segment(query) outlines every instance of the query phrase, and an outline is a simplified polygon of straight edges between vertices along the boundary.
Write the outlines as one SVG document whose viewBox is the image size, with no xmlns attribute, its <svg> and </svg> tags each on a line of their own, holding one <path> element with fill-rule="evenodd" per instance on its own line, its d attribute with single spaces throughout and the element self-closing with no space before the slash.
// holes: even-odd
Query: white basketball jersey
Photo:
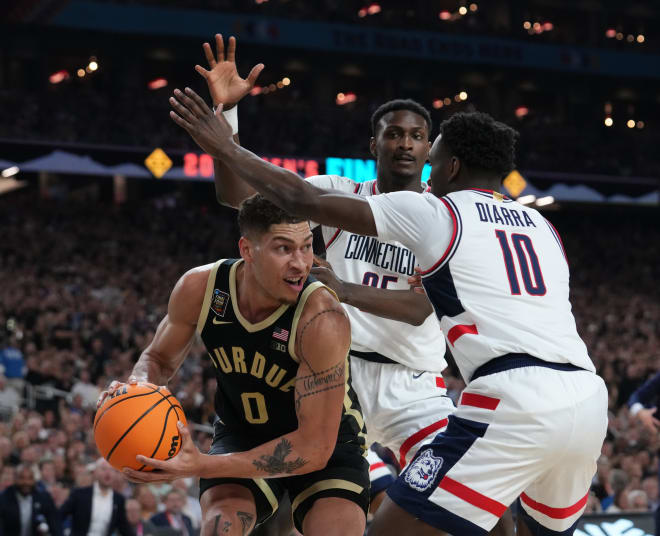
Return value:
<svg viewBox="0 0 660 536">
<path fill-rule="evenodd" d="M 549 362 L 570 363 L 590 371 L 596 371 L 577 332 L 569 298 L 569 270 L 560 237 L 554 228 L 539 212 L 491 191 L 474 189 L 451 193 L 440 199 L 427 192 L 421 195 L 399 192 L 369 198 L 379 237 L 385 240 L 398 240 L 415 251 L 423 271 L 423 284 L 434 307 L 450 349 L 465 380 L 469 381 L 475 369 L 496 357 L 511 353 L 525 353 Z"/>
<path fill-rule="evenodd" d="M 414 274 L 414 268 L 418 264 L 411 249 L 396 241 L 383 241 L 373 237 L 362 236 L 323 225 L 322 231 L 326 247 L 326 258 L 340 279 L 348 282 L 395 290 L 410 289 L 407 278 Z M 439 373 L 448 366 L 444 358 L 446 344 L 435 316 L 431 314 L 420 327 L 366 313 L 350 305 L 344 305 L 350 318 L 352 335 L 352 350 L 364 352 L 376 352 L 414 369 Z M 310 182 L 318 187 L 334 189 L 366 196 L 378 195 L 376 180 L 360 183 L 340 176 L 324 175 L 307 178 Z"/>
</svg>

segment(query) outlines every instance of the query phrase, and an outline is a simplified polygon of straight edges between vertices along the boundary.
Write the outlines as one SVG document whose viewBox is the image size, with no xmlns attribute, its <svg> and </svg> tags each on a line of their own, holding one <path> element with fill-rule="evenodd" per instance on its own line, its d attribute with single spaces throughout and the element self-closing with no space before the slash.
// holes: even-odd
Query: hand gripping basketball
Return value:
<svg viewBox="0 0 660 536">
<path fill-rule="evenodd" d="M 150 458 L 140 455 L 137 456 L 138 463 L 151 467 L 153 470 L 149 472 L 137 471 L 126 466 L 123 470 L 124 476 L 130 481 L 136 483 L 167 482 L 181 478 L 192 476 L 201 476 L 203 472 L 203 466 L 204 456 L 195 445 L 188 429 L 180 420 L 177 425 L 182 441 L 181 449 L 176 456 L 166 461 Z"/>
<path fill-rule="evenodd" d="M 95 443 L 101 455 L 117 470 L 129 467 L 138 471 L 151 471 L 152 467 L 137 460 L 136 456 L 141 455 L 154 459 L 167 460 L 177 455 L 182 445 L 182 436 L 177 426 L 177 422 L 187 422 L 181 405 L 167 388 L 146 382 L 139 382 L 132 379 L 127 383 L 112 382 L 96 413 L 93 427 Z"/>
<path fill-rule="evenodd" d="M 119 388 L 125 384 L 116 380 L 114 380 L 109 384 L 108 388 L 101 393 L 98 399 L 96 404 L 97 410 L 102 406 L 107 397 L 112 397 L 116 393 Z M 132 385 L 136 385 L 138 382 L 137 377 L 133 375 L 130 375 L 127 381 L 127 384 Z"/>
</svg>

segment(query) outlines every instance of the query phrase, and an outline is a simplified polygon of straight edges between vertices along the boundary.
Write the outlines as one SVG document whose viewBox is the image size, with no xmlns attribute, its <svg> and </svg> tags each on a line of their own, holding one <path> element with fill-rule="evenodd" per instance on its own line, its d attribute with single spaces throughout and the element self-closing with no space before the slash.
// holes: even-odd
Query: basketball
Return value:
<svg viewBox="0 0 660 536">
<path fill-rule="evenodd" d="M 134 385 L 124 384 L 111 396 L 107 398 L 102 406 L 97 410 L 94 422 L 94 439 L 101 455 L 117 470 L 127 467 L 141 471 L 149 471 L 153 469 L 138 462 L 135 456 L 140 455 L 161 460 L 170 459 L 179 452 L 181 445 L 181 437 L 177 427 L 177 420 L 186 424 L 185 415 L 180 404 L 167 388 L 159 387 L 149 383 L 139 383 Z"/>
</svg>

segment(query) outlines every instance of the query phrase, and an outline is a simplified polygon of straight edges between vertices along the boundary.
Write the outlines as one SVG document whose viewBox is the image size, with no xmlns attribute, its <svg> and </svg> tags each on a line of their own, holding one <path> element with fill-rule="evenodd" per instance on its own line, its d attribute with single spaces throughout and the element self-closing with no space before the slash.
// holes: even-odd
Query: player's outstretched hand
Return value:
<svg viewBox="0 0 660 536">
<path fill-rule="evenodd" d="M 177 425 L 182 438 L 182 447 L 178 454 L 169 460 L 165 461 L 154 459 L 139 455 L 136 458 L 139 463 L 153 467 L 154 471 L 148 472 L 138 471 L 125 467 L 123 471 L 124 476 L 130 481 L 136 483 L 167 482 L 181 478 L 193 476 L 200 476 L 201 468 L 201 463 L 204 456 L 195 445 L 188 429 L 180 420 Z"/>
<path fill-rule="evenodd" d="M 228 144 L 233 144 L 232 128 L 222 115 L 223 105 L 219 105 L 214 113 L 199 95 L 189 88 L 185 88 L 184 93 L 178 89 L 174 89 L 174 96 L 168 100 L 173 109 L 170 113 L 170 117 L 180 126 L 188 132 L 201 149 L 213 157 L 219 158 L 223 148 Z"/>
<path fill-rule="evenodd" d="M 642 409 L 638 412 L 636 416 L 642 424 L 644 428 L 653 434 L 657 433 L 660 429 L 660 420 L 654 416 L 657 410 L 656 407 Z"/>
<path fill-rule="evenodd" d="M 221 34 L 215 35 L 217 57 L 214 57 L 211 45 L 205 41 L 203 48 L 208 64 L 208 70 L 199 65 L 195 65 L 195 70 L 206 80 L 214 106 L 224 104 L 225 111 L 239 102 L 243 97 L 249 93 L 254 86 L 259 75 L 264 68 L 264 64 L 260 63 L 252 68 L 246 79 L 241 78 L 238 74 L 235 61 L 236 40 L 233 36 L 229 38 L 226 57 L 223 38 Z"/>
<path fill-rule="evenodd" d="M 103 404 L 106 398 L 112 396 L 124 383 L 115 380 L 111 382 L 107 389 L 102 392 L 99 397 L 96 405 L 97 409 Z M 129 377 L 126 383 L 130 385 L 134 385 L 138 383 L 138 380 L 136 376 L 129 376 Z"/>
<path fill-rule="evenodd" d="M 329 263 L 324 262 L 324 266 L 316 266 L 311 269 L 311 274 L 325 285 L 335 292 L 340 301 L 344 301 L 345 291 L 344 281 L 339 278 L 332 269 Z"/>
</svg>

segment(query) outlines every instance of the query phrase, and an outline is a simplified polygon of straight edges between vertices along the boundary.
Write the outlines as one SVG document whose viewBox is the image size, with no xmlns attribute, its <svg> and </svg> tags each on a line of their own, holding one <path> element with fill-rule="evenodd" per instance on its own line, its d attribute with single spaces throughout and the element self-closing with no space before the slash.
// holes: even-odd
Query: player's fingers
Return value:
<svg viewBox="0 0 660 536">
<path fill-rule="evenodd" d="M 317 266 L 324 267 L 329 269 L 333 269 L 331 265 L 327 260 L 320 257 L 316 255 L 313 255 L 313 261 Z"/>
<path fill-rule="evenodd" d="M 229 39 L 226 60 L 229 62 L 235 62 L 236 38 L 232 36 Z"/>
<path fill-rule="evenodd" d="M 138 382 L 138 380 L 136 376 L 134 375 L 130 375 L 127 381 L 128 384 L 132 385 L 136 385 Z"/>
<path fill-rule="evenodd" d="M 426 293 L 423 287 L 414 287 L 413 291 L 420 294 L 425 295 L 426 295 Z"/>
<path fill-rule="evenodd" d="M 195 92 L 189 88 L 185 89 L 186 94 L 198 107 L 202 114 L 207 115 L 211 114 L 212 112 L 202 97 L 201 97 Z"/>
<path fill-rule="evenodd" d="M 247 80 L 250 85 L 250 88 L 254 86 L 259 75 L 263 70 L 265 66 L 263 63 L 259 63 L 253 67 L 248 75 Z"/>
<path fill-rule="evenodd" d="M 215 35 L 216 45 L 216 50 L 217 62 L 219 63 L 224 61 L 225 60 L 224 49 L 224 43 L 223 39 L 222 34 L 217 34 Z"/>
<path fill-rule="evenodd" d="M 193 443 L 189 429 L 180 421 L 177 424 L 177 425 L 182 437 L 182 449 L 194 449 L 194 443 Z"/>
<path fill-rule="evenodd" d="M 176 124 L 183 128 L 190 133 L 192 128 L 192 125 L 183 119 L 179 116 L 174 111 L 170 111 L 169 115 Z"/>
<path fill-rule="evenodd" d="M 418 274 L 421 274 L 422 272 L 422 270 L 420 266 L 416 266 L 414 269 L 414 272 Z"/>
<path fill-rule="evenodd" d="M 194 68 L 200 75 L 206 79 L 207 79 L 210 73 L 211 72 L 205 69 L 201 66 L 197 64 Z"/>
<path fill-rule="evenodd" d="M 108 393 L 107 391 L 103 391 L 100 395 L 97 401 L 96 405 L 97 409 L 102 405 L 108 395 Z"/>
<path fill-rule="evenodd" d="M 203 50 L 210 69 L 213 69 L 216 65 L 216 60 L 213 54 L 213 52 L 209 43 L 205 42 L 204 44 L 203 42 Z"/>
<path fill-rule="evenodd" d="M 171 106 L 175 110 L 177 114 L 185 120 L 191 123 L 195 121 L 195 117 L 186 106 L 182 105 L 180 101 L 173 97 L 170 97 L 169 101 Z"/>
<path fill-rule="evenodd" d="M 196 102 L 191 98 L 191 94 L 196 94 L 189 88 L 185 88 L 185 93 L 175 89 L 175 94 L 178 100 L 191 112 L 197 117 L 201 117 L 208 112 L 208 108 L 206 108 L 206 111 L 198 106 Z"/>
<path fill-rule="evenodd" d="M 155 469 L 164 470 L 167 466 L 166 462 L 141 455 L 137 455 L 136 458 L 139 463 L 152 467 Z"/>
</svg>

